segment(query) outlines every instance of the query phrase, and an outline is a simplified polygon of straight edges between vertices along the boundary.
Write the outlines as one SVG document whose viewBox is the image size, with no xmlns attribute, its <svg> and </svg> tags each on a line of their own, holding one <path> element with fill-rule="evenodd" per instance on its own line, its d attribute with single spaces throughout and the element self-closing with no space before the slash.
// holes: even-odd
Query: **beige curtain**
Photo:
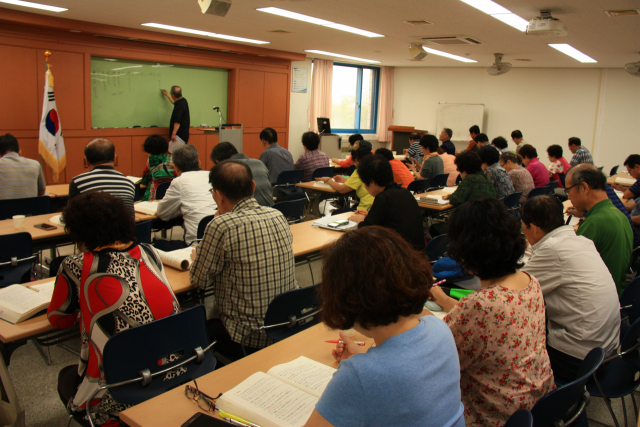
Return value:
<svg viewBox="0 0 640 427">
<path fill-rule="evenodd" d="M 378 125 L 378 141 L 387 142 L 392 141 L 392 132 L 388 131 L 388 127 L 393 124 L 393 110 L 394 88 L 394 67 L 385 67 L 382 67 L 381 77 L 380 94 L 379 122 Z"/>
<path fill-rule="evenodd" d="M 310 124 L 311 131 L 318 132 L 317 121 L 317 117 L 331 117 L 332 95 L 333 61 L 327 60 L 314 59 L 313 63 L 313 67 L 310 104 L 308 117 Z"/>
</svg>

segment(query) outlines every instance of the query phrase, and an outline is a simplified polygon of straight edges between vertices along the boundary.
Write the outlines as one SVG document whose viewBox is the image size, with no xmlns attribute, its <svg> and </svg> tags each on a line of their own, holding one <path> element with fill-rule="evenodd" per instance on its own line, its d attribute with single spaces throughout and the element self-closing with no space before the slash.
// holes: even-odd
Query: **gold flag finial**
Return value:
<svg viewBox="0 0 640 427">
<path fill-rule="evenodd" d="M 51 51 L 47 50 L 44 53 L 46 63 L 47 67 L 47 71 L 49 80 L 49 86 L 51 87 L 55 86 L 53 84 L 53 77 L 51 73 L 50 72 L 51 67 L 48 61 L 49 61 L 49 57 L 52 55 Z"/>
</svg>

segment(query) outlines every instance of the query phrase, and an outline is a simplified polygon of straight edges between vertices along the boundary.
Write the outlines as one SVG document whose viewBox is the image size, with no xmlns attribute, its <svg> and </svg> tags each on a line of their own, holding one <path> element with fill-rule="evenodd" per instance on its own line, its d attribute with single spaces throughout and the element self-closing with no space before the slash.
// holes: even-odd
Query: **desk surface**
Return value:
<svg viewBox="0 0 640 427">
<path fill-rule="evenodd" d="M 21 232 L 27 232 L 31 234 L 33 240 L 41 239 L 45 238 L 62 236 L 66 234 L 64 228 L 49 221 L 49 219 L 60 214 L 58 213 L 51 213 L 47 214 L 39 215 L 25 218 L 24 230 L 16 230 L 13 225 L 13 219 L 9 219 L 0 221 L 0 235 L 11 234 Z M 42 230 L 34 227 L 35 224 L 39 224 L 42 223 L 46 223 L 55 226 L 56 229 L 49 231 Z"/>
<path fill-rule="evenodd" d="M 334 361 L 331 352 L 333 345 L 323 341 L 338 338 L 338 331 L 330 331 L 323 324 L 319 324 L 240 360 L 197 379 L 199 389 L 210 396 L 215 396 L 232 388 L 254 373 L 260 371 L 265 372 L 275 365 L 289 362 L 302 355 L 314 360 L 337 368 L 338 363 Z M 132 427 L 172 427 L 179 426 L 199 410 L 197 404 L 184 396 L 184 387 L 178 387 L 170 391 L 127 410 L 120 414 L 121 419 Z M 366 341 L 369 348 L 373 341 L 357 334 L 353 339 Z"/>
<path fill-rule="evenodd" d="M 305 182 L 301 183 L 297 183 L 296 186 L 307 189 L 312 189 L 310 190 L 328 193 L 337 193 L 337 191 L 332 188 L 330 188 L 314 186 L 315 182 Z"/>
<path fill-rule="evenodd" d="M 69 184 L 58 184 L 54 185 L 47 185 L 46 188 L 46 192 L 45 194 L 52 198 L 61 197 L 68 197 L 69 195 Z"/>
<path fill-rule="evenodd" d="M 418 201 L 418 205 L 423 208 L 431 210 L 442 211 L 452 209 L 455 207 L 449 203 L 441 205 L 432 204 Z M 423 193 L 416 195 L 416 197 L 430 195 L 439 195 L 452 194 L 446 192 L 443 190 L 436 190 L 427 193 Z"/>
</svg>

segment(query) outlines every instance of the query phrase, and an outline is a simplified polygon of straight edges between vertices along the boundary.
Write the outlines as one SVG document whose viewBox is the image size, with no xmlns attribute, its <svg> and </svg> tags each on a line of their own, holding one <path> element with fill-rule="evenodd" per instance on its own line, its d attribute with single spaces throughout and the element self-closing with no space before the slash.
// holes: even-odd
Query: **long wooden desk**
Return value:
<svg viewBox="0 0 640 427">
<path fill-rule="evenodd" d="M 455 207 L 450 203 L 439 205 L 422 202 L 418 201 L 418 205 L 423 208 L 430 210 L 437 211 L 444 211 L 449 210 Z M 416 195 L 416 198 L 423 196 L 432 195 L 441 195 L 452 194 L 442 190 L 436 190 L 427 193 L 423 193 Z"/>
<path fill-rule="evenodd" d="M 47 185 L 45 194 L 52 198 L 64 198 L 69 196 L 69 184 L 56 184 L 54 185 Z"/>
<path fill-rule="evenodd" d="M 337 191 L 332 188 L 328 188 L 326 187 L 315 186 L 315 182 L 303 182 L 301 183 L 297 183 L 296 186 L 307 189 L 324 193 L 334 194 L 338 193 Z"/>
<path fill-rule="evenodd" d="M 260 371 L 265 372 L 275 365 L 291 361 L 302 355 L 314 360 L 337 368 L 338 364 L 332 357 L 331 352 L 333 345 L 323 341 L 339 338 L 337 331 L 330 331 L 323 324 L 319 324 L 242 359 L 204 376 L 198 379 L 198 386 L 201 391 L 211 396 L 215 396 L 232 388 L 254 373 Z M 199 411 L 199 406 L 184 395 L 184 387 L 178 387 L 170 391 L 148 401 L 142 403 L 121 413 L 120 418 L 131 427 L 175 427 L 181 425 L 194 414 Z M 356 333 L 354 339 L 366 341 L 366 348 L 370 347 L 373 341 Z"/>
</svg>

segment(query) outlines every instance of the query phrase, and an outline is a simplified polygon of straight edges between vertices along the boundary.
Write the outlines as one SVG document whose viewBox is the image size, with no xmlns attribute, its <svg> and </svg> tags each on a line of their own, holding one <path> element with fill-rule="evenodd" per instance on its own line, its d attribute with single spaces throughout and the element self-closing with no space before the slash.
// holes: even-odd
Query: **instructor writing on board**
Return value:
<svg viewBox="0 0 640 427">
<path fill-rule="evenodd" d="M 182 97 L 182 92 L 180 86 L 172 86 L 169 94 L 166 90 L 162 89 L 162 92 L 174 106 L 170 121 L 170 128 L 171 136 L 170 138 L 171 142 L 170 147 L 177 142 L 188 143 L 189 137 L 190 117 L 188 103 L 186 99 Z"/>
</svg>

